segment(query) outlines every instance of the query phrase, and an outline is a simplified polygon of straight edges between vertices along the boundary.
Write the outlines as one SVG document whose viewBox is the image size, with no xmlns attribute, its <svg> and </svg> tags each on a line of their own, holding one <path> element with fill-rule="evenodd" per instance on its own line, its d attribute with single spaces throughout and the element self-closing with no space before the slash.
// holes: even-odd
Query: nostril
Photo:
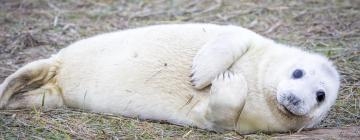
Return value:
<svg viewBox="0 0 360 140">
<path fill-rule="evenodd" d="M 302 101 L 297 97 L 295 95 L 291 94 L 292 95 L 288 95 L 287 99 L 289 102 L 290 103 L 296 106 Z"/>
<path fill-rule="evenodd" d="M 318 102 L 322 102 L 325 98 L 325 92 L 323 91 L 317 91 L 316 94 L 316 98 Z"/>
<path fill-rule="evenodd" d="M 292 104 L 296 106 L 300 103 L 300 99 L 296 98 L 297 99 L 293 101 Z"/>
</svg>

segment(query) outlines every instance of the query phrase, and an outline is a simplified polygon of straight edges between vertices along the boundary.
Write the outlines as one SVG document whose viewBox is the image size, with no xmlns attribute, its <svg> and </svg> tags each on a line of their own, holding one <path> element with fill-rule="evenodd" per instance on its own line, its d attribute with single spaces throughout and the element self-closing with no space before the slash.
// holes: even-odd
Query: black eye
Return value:
<svg viewBox="0 0 360 140">
<path fill-rule="evenodd" d="M 297 69 L 293 72 L 292 76 L 294 79 L 298 79 L 302 77 L 303 77 L 304 74 L 303 70 L 299 69 Z"/>
<path fill-rule="evenodd" d="M 318 102 L 322 102 L 325 98 L 325 92 L 321 90 L 319 91 L 317 91 L 316 94 L 316 98 Z"/>
</svg>

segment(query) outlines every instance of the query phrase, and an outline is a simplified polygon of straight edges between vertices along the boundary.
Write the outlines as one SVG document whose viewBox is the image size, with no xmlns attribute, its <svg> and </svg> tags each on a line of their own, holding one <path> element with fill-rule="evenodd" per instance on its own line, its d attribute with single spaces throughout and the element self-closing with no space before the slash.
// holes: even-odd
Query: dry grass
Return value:
<svg viewBox="0 0 360 140">
<path fill-rule="evenodd" d="M 356 0 L 337 1 L 333 0 L 314 0 L 298 1 L 276 0 L 267 1 L 263 0 L 222 0 L 215 1 L 201 0 L 186 0 L 182 1 L 168 0 L 123 0 L 119 1 L 107 0 L 64 0 L 60 1 L 42 0 L 0 0 L 0 81 L 22 65 L 34 60 L 47 57 L 74 41 L 100 33 L 153 24 L 170 23 L 203 22 L 240 25 L 251 29 L 261 34 L 281 42 L 302 47 L 312 51 L 323 53 L 332 59 L 337 66 L 342 76 L 342 86 L 338 100 L 328 116 L 318 127 L 338 127 L 360 125 L 360 1 Z M 66 138 L 85 139 L 163 139 L 183 138 L 188 139 L 238 139 L 244 137 L 232 132 L 218 134 L 189 127 L 183 127 L 155 122 L 143 121 L 115 116 L 101 114 L 87 113 L 77 110 L 64 109 L 50 110 L 33 110 L 0 111 L 0 137 L 6 139 L 12 138 L 31 139 L 62 139 Z M 260 134 L 245 137 L 251 138 L 267 138 L 271 136 Z"/>
</svg>

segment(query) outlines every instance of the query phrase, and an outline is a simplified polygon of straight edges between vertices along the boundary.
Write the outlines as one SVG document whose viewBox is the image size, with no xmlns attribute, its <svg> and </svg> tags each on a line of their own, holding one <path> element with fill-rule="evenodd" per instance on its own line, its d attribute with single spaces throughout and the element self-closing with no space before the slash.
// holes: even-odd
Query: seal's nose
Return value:
<svg viewBox="0 0 360 140">
<path fill-rule="evenodd" d="M 299 98 L 292 94 L 289 94 L 287 97 L 287 101 L 288 99 L 289 103 L 295 106 L 299 105 L 299 104 L 301 101 Z"/>
</svg>

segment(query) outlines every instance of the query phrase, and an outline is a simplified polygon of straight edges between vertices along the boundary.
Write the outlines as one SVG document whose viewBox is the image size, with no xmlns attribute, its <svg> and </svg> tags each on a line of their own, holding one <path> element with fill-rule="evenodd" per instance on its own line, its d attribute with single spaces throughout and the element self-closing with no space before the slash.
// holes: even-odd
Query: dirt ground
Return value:
<svg viewBox="0 0 360 140">
<path fill-rule="evenodd" d="M 75 41 L 84 38 L 101 33 L 156 24 L 201 22 L 239 25 L 253 30 L 263 35 L 283 43 L 300 47 L 310 51 L 322 53 L 334 61 L 342 77 L 342 83 L 338 100 L 326 119 L 317 126 L 322 128 L 356 126 L 360 126 L 360 0 L 306 0 L 302 1 L 272 0 L 187 0 L 180 1 L 170 0 L 62 0 L 55 1 L 49 0 L 0 0 L 0 83 L 10 74 L 23 65 L 34 60 L 46 58 Z M 233 132 L 229 132 L 220 134 L 190 127 L 184 127 L 157 122 L 146 121 L 103 114 L 89 113 L 66 108 L 51 110 L 40 109 L 0 111 L 0 139 L 133 139 L 212 139 L 271 138 L 272 136 L 260 132 L 254 135 L 242 136 Z"/>
</svg>

